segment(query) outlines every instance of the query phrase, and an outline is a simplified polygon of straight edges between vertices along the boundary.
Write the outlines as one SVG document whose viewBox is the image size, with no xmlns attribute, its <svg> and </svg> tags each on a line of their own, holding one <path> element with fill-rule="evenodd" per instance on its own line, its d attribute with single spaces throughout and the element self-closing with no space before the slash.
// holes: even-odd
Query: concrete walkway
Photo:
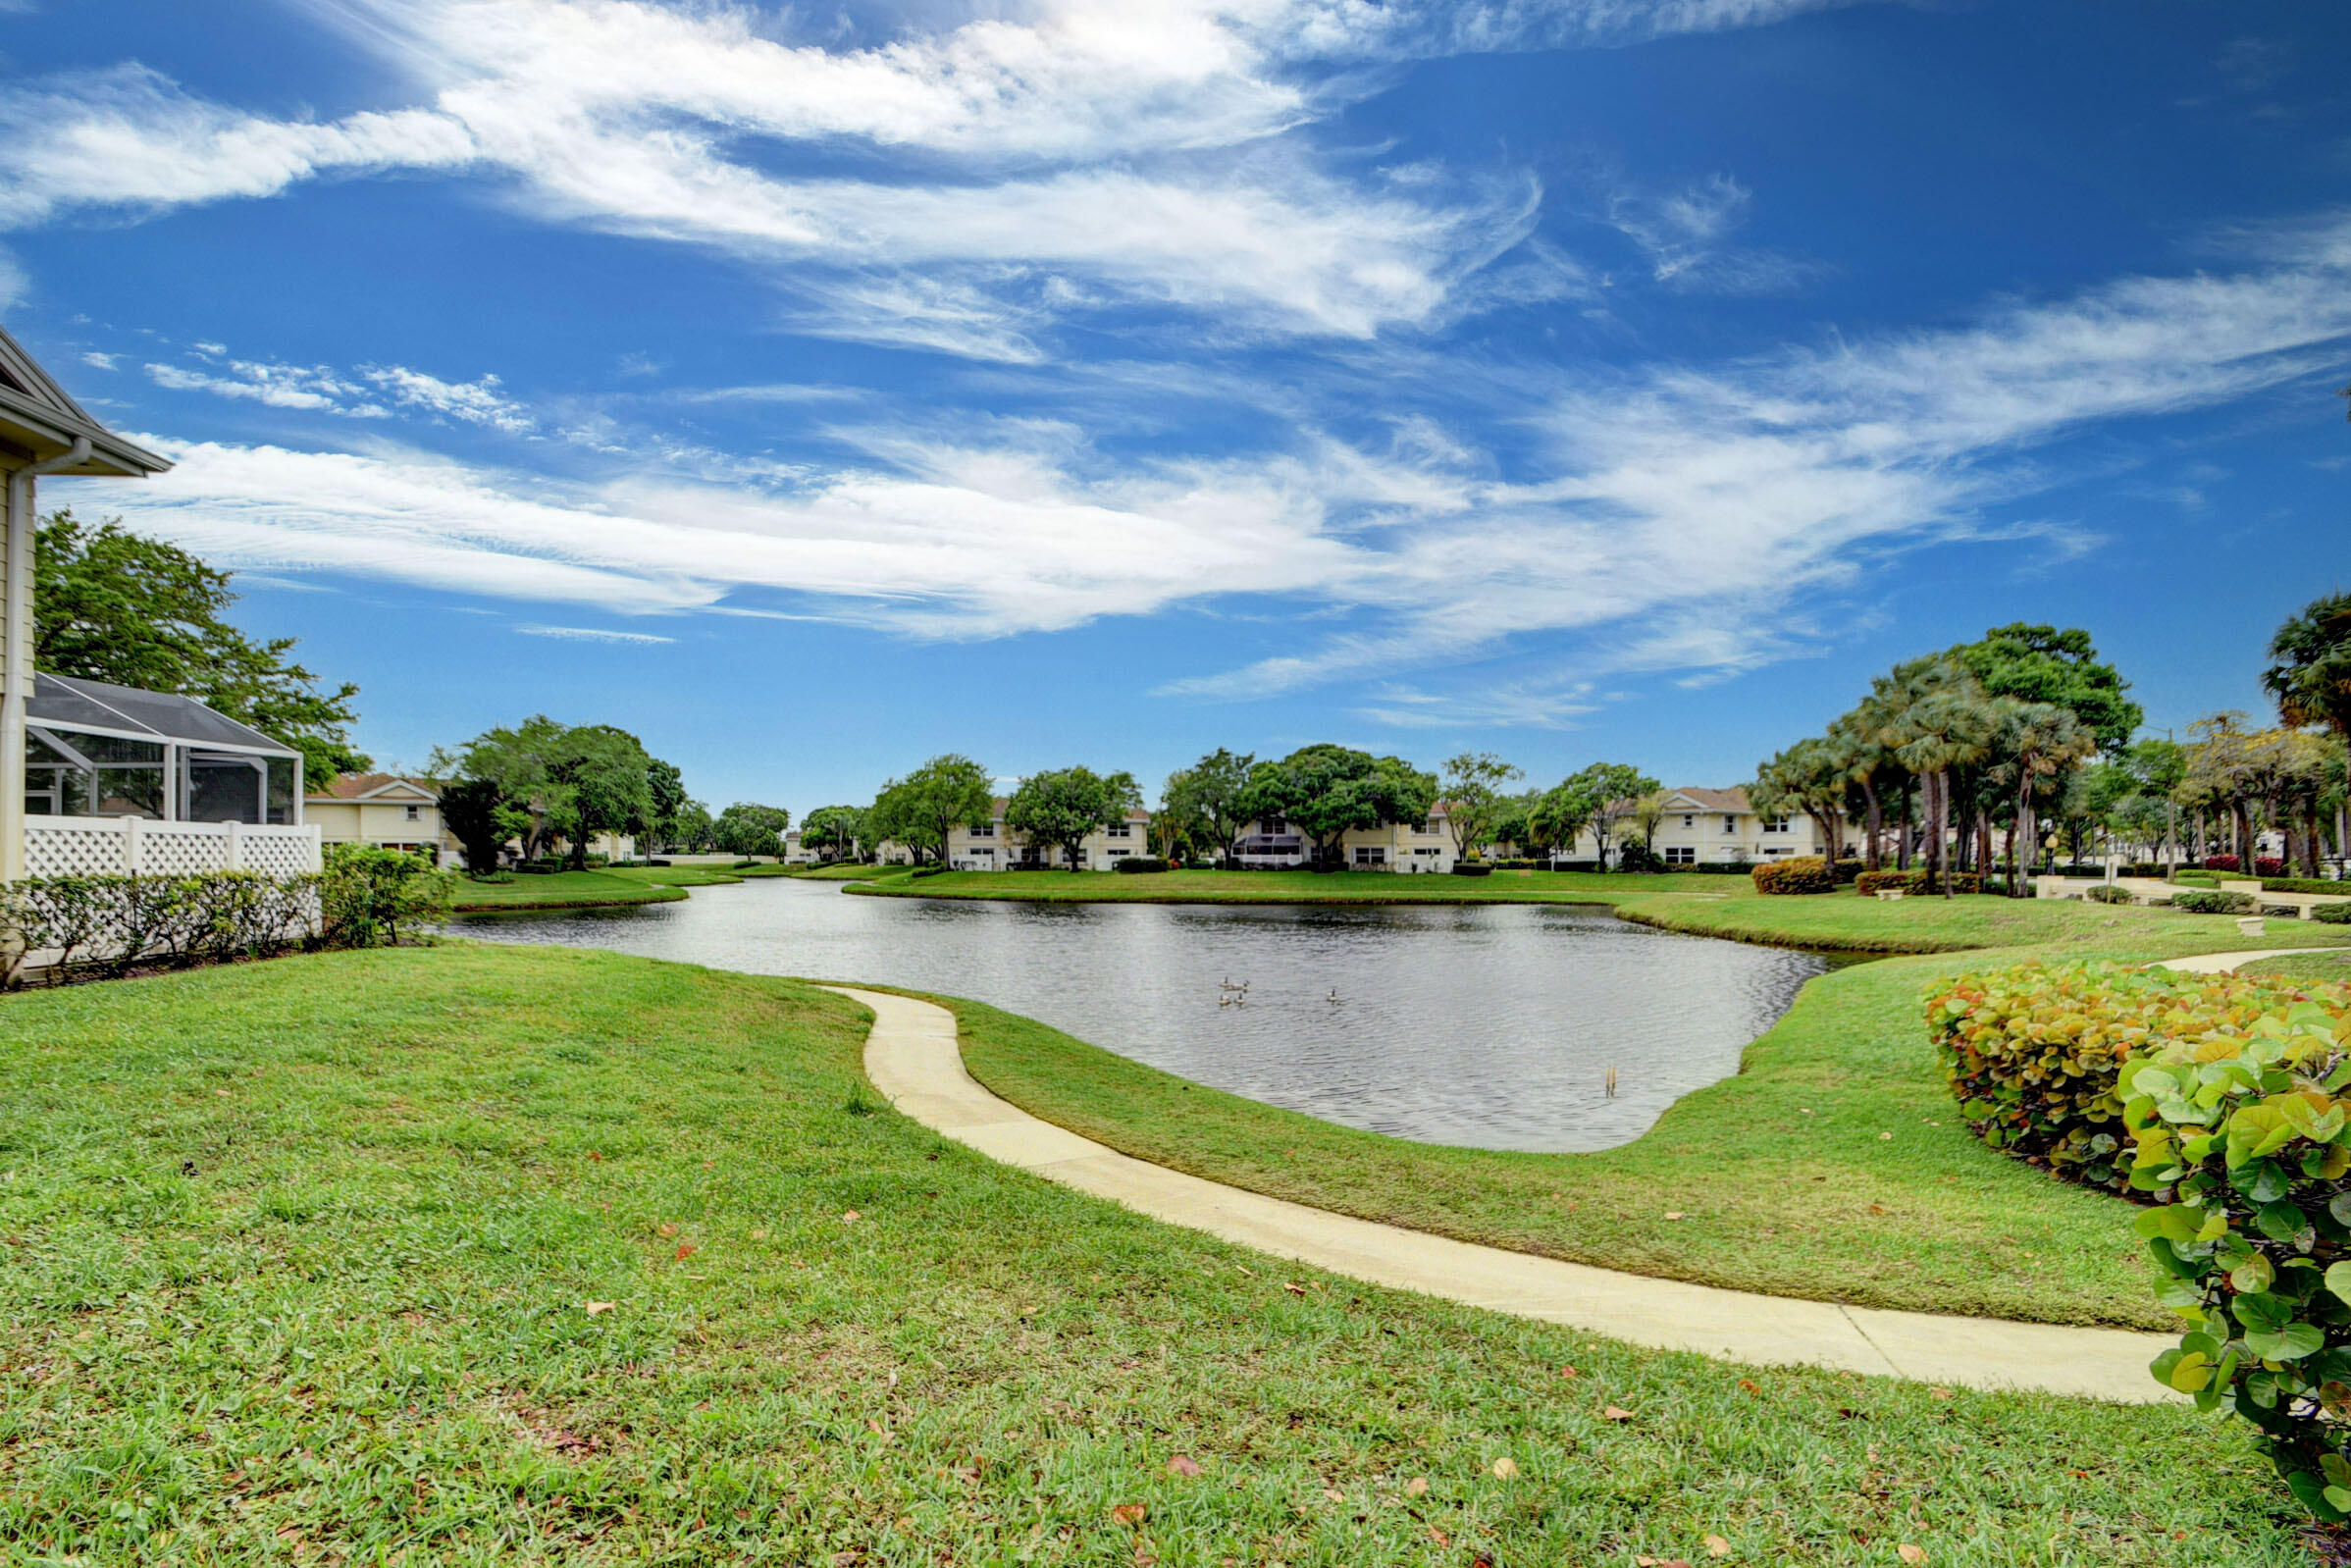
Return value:
<svg viewBox="0 0 2351 1568">
<path fill-rule="evenodd" d="M 863 1061 L 869 1078 L 902 1114 L 989 1157 L 1161 1220 L 1368 1282 L 1567 1326 L 1646 1346 L 1697 1352 L 1751 1364 L 1818 1366 L 1943 1385 L 2038 1389 L 2122 1402 L 2167 1398 L 2146 1368 L 2171 1337 L 2129 1332 L 1939 1316 L 1767 1296 L 1618 1272 L 1459 1241 L 1286 1202 L 1148 1164 L 1034 1118 L 975 1082 L 964 1068 L 953 1015 L 931 1003 L 846 987 L 829 987 L 875 1012 Z"/>
<path fill-rule="evenodd" d="M 2191 973 L 2228 973 L 2247 963 L 2282 957 L 2319 953 L 2341 953 L 2347 950 L 2341 946 L 2326 947 L 2213 953 L 2161 962 L 2156 967 Z"/>
</svg>

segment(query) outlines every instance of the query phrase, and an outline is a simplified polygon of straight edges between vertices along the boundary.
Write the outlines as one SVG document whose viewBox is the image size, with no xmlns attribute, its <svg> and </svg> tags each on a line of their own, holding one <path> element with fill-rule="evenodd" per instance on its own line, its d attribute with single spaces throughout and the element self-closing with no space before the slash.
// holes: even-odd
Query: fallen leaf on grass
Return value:
<svg viewBox="0 0 2351 1568">
<path fill-rule="evenodd" d="M 1954 1397 L 1952 1388 L 1941 1386 L 1931 1386 L 1929 1391 L 1932 1396 L 1939 1400 L 1949 1400 Z"/>
<path fill-rule="evenodd" d="M 1909 1564 L 1924 1564 L 1928 1559 L 1928 1555 L 1924 1549 L 1908 1542 L 1898 1544 L 1898 1554 L 1903 1562 Z"/>
<path fill-rule="evenodd" d="M 1303 1284 L 1293 1281 L 1285 1281 L 1283 1287 L 1285 1291 L 1302 1296 L 1307 1293 L 1306 1288 Z"/>
<path fill-rule="evenodd" d="M 1429 1528 L 1429 1534 L 1433 1542 L 1440 1548 L 1449 1546 L 1450 1541 L 1446 1533 L 1433 1523 Z"/>
<path fill-rule="evenodd" d="M 1342 1503 L 1346 1500 L 1344 1492 L 1338 1489 L 1326 1487 L 1323 1490 L 1323 1495 L 1327 1500 L 1336 1503 Z"/>
<path fill-rule="evenodd" d="M 1702 1542 L 1709 1556 L 1720 1558 L 1730 1555 L 1733 1549 L 1730 1542 L 1723 1537 L 1711 1534 L 1704 1537 Z"/>
<path fill-rule="evenodd" d="M 1741 1379 L 1738 1386 L 1744 1391 L 1750 1394 L 1759 1395 L 1761 1391 L 1760 1386 L 1750 1380 Z"/>
<path fill-rule="evenodd" d="M 1414 1496 L 1425 1495 L 1429 1489 L 1429 1484 L 1425 1477 L 1414 1477 L 1407 1482 L 1404 1489 L 1407 1495 Z"/>
<path fill-rule="evenodd" d="M 1887 1132 L 1881 1132 L 1879 1135 L 1879 1141 L 1891 1141 L 1894 1135 L 1891 1131 Z"/>
<path fill-rule="evenodd" d="M 1559 1376 L 1564 1379 L 1573 1379 L 1580 1375 L 1578 1369 L 1571 1365 L 1563 1365 L 1559 1370 Z"/>
<path fill-rule="evenodd" d="M 675 1224 L 663 1223 L 658 1228 L 658 1233 L 664 1237 L 675 1235 L 678 1228 Z"/>
<path fill-rule="evenodd" d="M 757 1240 L 765 1240 L 768 1236 L 770 1231 L 765 1228 L 758 1228 L 749 1231 L 750 1239 Z"/>
<path fill-rule="evenodd" d="M 592 1161 L 601 1162 L 603 1158 L 600 1151 L 589 1151 L 587 1157 Z"/>
<path fill-rule="evenodd" d="M 1111 1518 L 1115 1524 L 1139 1527 L 1148 1513 L 1145 1505 L 1133 1503 L 1115 1505 L 1111 1511 Z"/>
<path fill-rule="evenodd" d="M 1492 1473 L 1497 1479 L 1506 1480 L 1515 1478 L 1519 1472 L 1516 1462 L 1506 1456 L 1495 1460 L 1492 1465 Z"/>
<path fill-rule="evenodd" d="M 1181 1477 L 1198 1477 L 1202 1472 L 1200 1465 L 1186 1455 L 1176 1454 L 1168 1461 L 1166 1468 L 1170 1474 Z"/>
<path fill-rule="evenodd" d="M 1680 1221 L 1686 1217 L 1684 1212 L 1678 1211 L 1672 1211 L 1664 1214 L 1663 1218 L 1668 1221 Z"/>
<path fill-rule="evenodd" d="M 589 1301 L 584 1304 L 584 1309 L 588 1315 L 593 1316 L 613 1310 L 616 1303 L 609 1301 Z"/>
<path fill-rule="evenodd" d="M 693 1243 L 682 1243 L 675 1249 L 674 1261 L 683 1261 L 695 1253 L 698 1249 Z"/>
<path fill-rule="evenodd" d="M 844 1213 L 842 1217 L 843 1223 L 857 1223 L 862 1217 L 859 1211 L 852 1210 Z"/>
<path fill-rule="evenodd" d="M 1873 1215 L 1882 1216 L 1889 1212 L 1883 1204 L 1873 1203 L 1869 1207 L 1869 1212 Z"/>
<path fill-rule="evenodd" d="M 1603 1411 L 1604 1418 L 1610 1421 L 1621 1422 L 1634 1419 L 1636 1412 L 1614 1405 L 1607 1405 Z"/>
<path fill-rule="evenodd" d="M 1638 1568 L 1693 1568 L 1688 1560 L 1679 1558 L 1665 1559 L 1640 1554 L 1635 1560 Z"/>
</svg>

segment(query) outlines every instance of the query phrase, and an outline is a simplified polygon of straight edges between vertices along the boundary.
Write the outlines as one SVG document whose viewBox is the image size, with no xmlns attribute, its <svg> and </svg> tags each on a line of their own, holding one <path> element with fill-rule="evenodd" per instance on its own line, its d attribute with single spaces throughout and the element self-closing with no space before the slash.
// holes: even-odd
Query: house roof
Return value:
<svg viewBox="0 0 2351 1568">
<path fill-rule="evenodd" d="M 255 729 L 229 718 L 193 697 L 155 693 L 104 682 L 38 672 L 25 711 L 28 723 L 69 730 L 116 732 L 176 744 L 221 746 L 291 757 L 299 753 Z"/>
<path fill-rule="evenodd" d="M 170 461 L 111 433 L 99 424 L 4 330 L 0 328 L 0 442 L 25 450 L 37 462 L 69 454 L 78 438 L 90 442 L 89 455 L 82 461 L 58 473 L 140 478 L 170 469 Z"/>
<path fill-rule="evenodd" d="M 1004 815 L 1009 805 L 1009 797 L 995 797 L 991 802 L 992 814 L 999 819 Z M 1127 821 L 1149 821 L 1151 814 L 1148 810 L 1133 809 L 1124 813 Z"/>
<path fill-rule="evenodd" d="M 1691 802 L 1701 810 L 1713 811 L 1747 812 L 1751 810 L 1744 786 L 1723 789 L 1691 786 L 1676 788 L 1668 792 L 1670 797 Z"/>
<path fill-rule="evenodd" d="M 438 802 L 440 786 L 436 781 L 382 773 L 341 773 L 322 791 L 310 793 L 305 800 L 312 802 L 347 802 L 386 799 Z"/>
</svg>

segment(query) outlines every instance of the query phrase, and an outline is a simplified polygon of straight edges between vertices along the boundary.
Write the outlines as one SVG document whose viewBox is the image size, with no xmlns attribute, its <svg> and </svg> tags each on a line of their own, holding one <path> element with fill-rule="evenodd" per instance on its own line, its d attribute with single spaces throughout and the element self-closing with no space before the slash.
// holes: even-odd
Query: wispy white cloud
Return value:
<svg viewBox="0 0 2351 1568">
<path fill-rule="evenodd" d="M 0 310 L 12 309 L 29 296 L 31 291 L 30 278 L 12 251 L 0 245 Z"/>
<path fill-rule="evenodd" d="M 675 643 L 676 639 L 660 635 L 597 628 L 587 628 L 528 623 L 517 625 L 514 630 L 523 635 L 560 640 L 624 645 L 662 645 Z"/>
<path fill-rule="evenodd" d="M 1449 52 L 1590 43 L 1764 24 L 1834 0 L 1511 0 L 1469 6 L 1350 0 L 1038 0 L 1008 14 L 991 5 L 874 40 L 810 41 L 784 19 L 737 5 L 595 0 L 351 0 L 327 14 L 420 86 L 415 106 L 324 122 L 273 120 L 197 98 L 145 68 L 127 66 L 0 90 L 0 129 L 15 153 L 0 174 L 0 227 L 44 223 L 77 206 L 132 212 L 276 194 L 310 179 L 395 169 L 487 175 L 546 219 L 717 247 L 766 270 L 805 302 L 789 319 L 799 330 L 1011 362 L 1037 360 L 1039 329 L 1065 315 L 1140 304 L 1214 315 L 1219 334 L 1352 336 L 1444 324 L 1465 308 L 1562 291 L 1575 272 L 1557 256 L 1533 251 L 1485 276 L 1528 237 L 1536 195 L 1529 182 L 1457 180 L 1435 170 L 1382 171 L 1327 156 L 1297 136 L 1369 88 L 1362 65 Z M 788 153 L 863 149 L 888 175 L 796 173 Z"/>
<path fill-rule="evenodd" d="M 228 363 L 225 375 L 153 361 L 144 367 L 151 382 L 172 391 L 194 391 L 258 402 L 274 407 L 362 418 L 388 418 L 388 409 L 368 400 L 368 390 L 323 366 L 305 367 L 240 360 Z"/>
<path fill-rule="evenodd" d="M 1875 337 L 1701 368 L 1675 366 L 1515 389 L 1539 443 L 1505 466 L 1461 432 L 1424 417 L 1399 417 L 1383 446 L 1347 444 L 1306 425 L 1243 456 L 1105 459 L 1075 421 L 963 420 L 955 429 L 876 422 L 829 432 L 863 460 L 821 464 L 734 459 L 681 443 L 626 441 L 627 467 L 575 481 L 457 465 L 399 448 L 360 455 L 212 444 L 174 446 L 178 468 L 118 501 L 133 521 L 243 567 L 388 577 L 496 598 L 593 605 L 610 614 L 718 610 L 820 617 L 937 638 L 1047 631 L 1191 602 L 1249 599 L 1346 618 L 1337 636 L 1236 669 L 1203 671 L 1163 689 L 1199 697 L 1253 697 L 1479 657 L 1528 634 L 1579 633 L 1585 652 L 1573 683 L 1517 687 L 1490 722 L 1563 722 L 1607 670 L 1680 671 L 1701 679 L 1803 653 L 1828 634 L 1804 614 L 1923 545 L 2027 538 L 2041 550 L 2084 549 L 2090 538 L 2063 516 L 2006 524 L 1986 511 L 2078 472 L 2046 448 L 2081 429 L 2217 404 L 2331 370 L 2351 327 L 2351 221 L 2264 238 L 2255 265 L 2233 273 L 2122 280 L 2068 300 L 1999 305 L 1964 328 Z M 1441 700 L 1398 683 L 1366 709 L 1386 723 L 1427 725 Z"/>
<path fill-rule="evenodd" d="M 92 350 L 83 352 L 80 356 L 82 363 L 93 369 L 111 372 L 117 368 L 119 359 L 117 354 Z"/>
<path fill-rule="evenodd" d="M 503 394 L 496 375 L 485 375 L 470 382 L 452 382 L 403 366 L 364 365 L 346 373 L 327 366 L 296 366 L 278 362 L 230 358 L 225 344 L 202 342 L 190 346 L 203 369 L 153 361 L 144 367 L 151 382 L 170 390 L 202 392 L 282 408 L 366 419 L 385 419 L 400 408 L 490 428 L 511 435 L 528 434 L 538 422 L 527 408 Z M 84 357 L 100 368 L 112 368 L 114 355 L 92 354 Z"/>
<path fill-rule="evenodd" d="M 472 382 L 452 383 L 403 366 L 362 366 L 360 374 L 399 404 L 515 435 L 533 430 L 536 422 L 529 412 L 499 392 L 499 377 L 488 374 Z"/>
</svg>

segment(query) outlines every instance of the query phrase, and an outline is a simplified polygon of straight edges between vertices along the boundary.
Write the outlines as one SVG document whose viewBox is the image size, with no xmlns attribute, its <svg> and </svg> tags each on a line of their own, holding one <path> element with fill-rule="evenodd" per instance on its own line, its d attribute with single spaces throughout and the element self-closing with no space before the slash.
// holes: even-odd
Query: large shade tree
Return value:
<svg viewBox="0 0 2351 1568">
<path fill-rule="evenodd" d="M 1298 828 L 1314 845 L 1314 864 L 1332 869 L 1340 863 L 1339 847 L 1346 831 L 1428 818 L 1437 796 L 1437 779 L 1396 757 L 1375 757 L 1368 753 L 1327 743 L 1304 747 L 1278 761 L 1261 761 L 1252 768 L 1243 806 L 1249 818 L 1281 818 Z"/>
<path fill-rule="evenodd" d="M 306 789 L 323 790 L 341 771 L 364 771 L 373 763 L 348 741 L 358 687 L 348 683 L 329 687 L 291 656 L 294 638 L 254 640 L 223 618 L 238 597 L 230 587 L 231 576 L 180 548 L 126 531 L 117 521 L 86 525 L 64 508 L 37 522 L 35 540 L 33 662 L 37 670 L 189 697 L 302 752 Z"/>
<path fill-rule="evenodd" d="M 750 802 L 738 802 L 729 806 L 713 819 L 712 836 L 716 849 L 742 857 L 773 857 L 782 854 L 782 837 L 790 826 L 791 814 L 786 809 Z"/>
<path fill-rule="evenodd" d="M 864 830 L 864 810 L 844 804 L 817 808 L 807 814 L 802 827 L 802 845 L 827 862 L 850 858 L 858 852 Z"/>
<path fill-rule="evenodd" d="M 1220 863 L 1230 861 L 1234 845 L 1250 816 L 1244 807 L 1251 771 L 1257 761 L 1253 754 L 1238 754 L 1222 747 L 1192 764 L 1170 775 L 1162 789 L 1162 814 L 1169 819 L 1171 830 L 1188 830 L 1214 847 Z"/>
<path fill-rule="evenodd" d="M 569 844 L 569 862 L 575 869 L 585 868 L 589 845 L 600 834 L 641 834 L 647 831 L 654 800 L 649 777 L 653 761 L 636 736 L 611 725 L 580 725 L 567 731 L 554 756 L 549 775 L 564 798 L 560 829 Z"/>
<path fill-rule="evenodd" d="M 1491 752 L 1463 752 L 1445 760 L 1439 786 L 1448 830 L 1455 841 L 1457 854 L 1464 860 L 1476 860 L 1491 837 L 1510 801 L 1502 788 L 1524 777 L 1522 770 Z"/>
<path fill-rule="evenodd" d="M 1022 780 L 1007 803 L 1005 826 L 1023 835 L 1030 844 L 1059 851 L 1072 871 L 1079 869 L 1079 859 L 1086 838 L 1142 805 L 1140 791 L 1130 772 L 1100 774 L 1080 765 L 1035 773 Z"/>
<path fill-rule="evenodd" d="M 1571 775 L 1558 786 L 1574 800 L 1596 843 L 1598 869 L 1608 869 L 1608 847 L 1619 824 L 1631 815 L 1642 801 L 1661 789 L 1660 781 L 1644 773 L 1629 763 L 1593 762 Z"/>
<path fill-rule="evenodd" d="M 868 827 L 876 840 L 885 839 L 907 846 L 915 856 L 944 862 L 952 830 L 989 820 L 992 813 L 991 775 L 978 761 L 960 754 L 941 754 L 904 777 L 887 782 L 871 808 Z"/>
</svg>

